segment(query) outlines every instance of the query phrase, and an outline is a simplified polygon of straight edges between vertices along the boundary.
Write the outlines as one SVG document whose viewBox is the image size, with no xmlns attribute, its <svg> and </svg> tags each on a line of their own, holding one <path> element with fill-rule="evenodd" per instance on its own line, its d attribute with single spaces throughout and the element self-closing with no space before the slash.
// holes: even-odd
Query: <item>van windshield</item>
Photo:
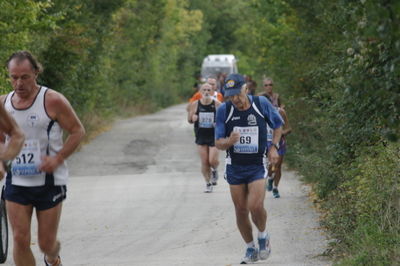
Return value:
<svg viewBox="0 0 400 266">
<path fill-rule="evenodd" d="M 202 69 L 202 73 L 201 73 L 203 77 L 216 76 L 220 73 L 231 74 L 232 70 L 230 67 L 206 67 Z"/>
</svg>

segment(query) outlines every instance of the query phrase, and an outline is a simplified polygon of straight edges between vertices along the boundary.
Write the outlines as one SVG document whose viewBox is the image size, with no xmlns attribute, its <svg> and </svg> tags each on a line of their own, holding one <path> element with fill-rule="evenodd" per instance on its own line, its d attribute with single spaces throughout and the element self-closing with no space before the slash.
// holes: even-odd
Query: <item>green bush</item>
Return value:
<svg viewBox="0 0 400 266">
<path fill-rule="evenodd" d="M 400 173 L 400 143 L 382 143 L 371 147 L 360 149 L 357 153 L 357 158 L 351 165 L 349 171 L 344 172 L 343 183 L 329 196 L 324 205 L 328 212 L 326 224 L 331 231 L 334 237 L 342 240 L 337 248 L 339 249 L 341 254 L 351 254 L 349 258 L 343 260 L 342 265 L 348 265 L 351 261 L 352 265 L 390 265 L 400 259 L 400 183 L 399 179 Z"/>
</svg>

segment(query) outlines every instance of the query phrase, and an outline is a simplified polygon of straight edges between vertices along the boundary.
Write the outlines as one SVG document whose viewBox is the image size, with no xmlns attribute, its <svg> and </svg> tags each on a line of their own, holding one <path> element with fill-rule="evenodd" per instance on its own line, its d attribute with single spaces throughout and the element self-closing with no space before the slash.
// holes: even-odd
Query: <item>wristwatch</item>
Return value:
<svg viewBox="0 0 400 266">
<path fill-rule="evenodd" d="M 279 143 L 272 143 L 272 144 L 276 149 L 278 151 L 280 147 Z"/>
</svg>

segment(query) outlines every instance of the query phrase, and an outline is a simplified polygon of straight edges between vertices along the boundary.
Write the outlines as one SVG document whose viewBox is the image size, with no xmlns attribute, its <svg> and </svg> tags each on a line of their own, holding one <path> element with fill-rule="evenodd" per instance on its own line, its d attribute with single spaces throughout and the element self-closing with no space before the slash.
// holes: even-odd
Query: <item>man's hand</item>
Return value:
<svg viewBox="0 0 400 266">
<path fill-rule="evenodd" d="M 194 114 L 192 116 L 192 122 L 196 122 L 198 119 L 198 115 Z"/>
<path fill-rule="evenodd" d="M 39 170 L 48 173 L 53 173 L 57 168 L 63 161 L 63 159 L 59 156 L 43 156 L 42 158 L 42 162 Z"/>
<path fill-rule="evenodd" d="M 279 159 L 279 155 L 277 150 L 276 147 L 272 146 L 271 147 L 268 153 L 268 159 L 271 164 L 272 165 L 278 164 L 277 163 Z"/>
<path fill-rule="evenodd" d="M 240 133 L 238 132 L 232 131 L 228 139 L 228 141 L 230 145 L 231 146 L 235 144 L 235 143 L 239 141 L 240 137 Z"/>
</svg>

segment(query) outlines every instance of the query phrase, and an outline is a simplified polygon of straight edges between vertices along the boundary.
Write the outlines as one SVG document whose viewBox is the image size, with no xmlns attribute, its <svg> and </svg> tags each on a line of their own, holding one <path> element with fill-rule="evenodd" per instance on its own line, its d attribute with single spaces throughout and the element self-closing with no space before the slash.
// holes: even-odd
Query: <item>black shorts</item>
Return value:
<svg viewBox="0 0 400 266">
<path fill-rule="evenodd" d="M 66 199 L 66 192 L 67 190 L 65 185 L 57 186 L 50 184 L 46 183 L 44 186 L 28 187 L 13 185 L 11 183 L 11 179 L 7 178 L 5 186 L 4 195 L 5 200 L 18 203 L 24 205 L 32 205 L 38 210 L 44 210 L 52 208 L 56 206 L 61 202 Z"/>
<path fill-rule="evenodd" d="M 215 145 L 215 141 L 214 139 L 210 139 L 200 138 L 196 137 L 195 143 L 198 145 L 206 145 L 212 147 L 216 146 Z"/>
</svg>

